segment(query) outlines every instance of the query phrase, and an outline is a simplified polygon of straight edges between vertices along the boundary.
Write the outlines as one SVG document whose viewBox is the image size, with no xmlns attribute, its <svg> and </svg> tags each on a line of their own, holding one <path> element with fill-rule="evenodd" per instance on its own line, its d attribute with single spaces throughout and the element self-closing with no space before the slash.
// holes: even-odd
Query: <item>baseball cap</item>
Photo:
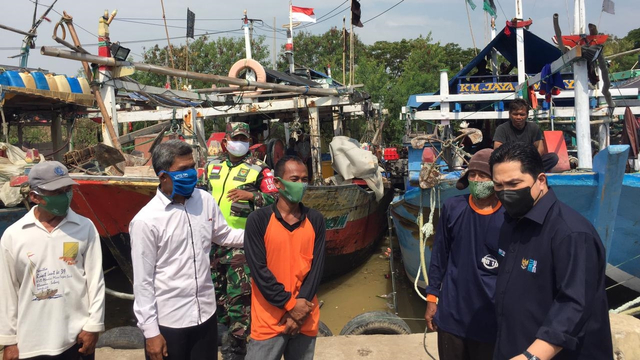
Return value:
<svg viewBox="0 0 640 360">
<path fill-rule="evenodd" d="M 481 172 L 491 177 L 491 172 L 489 164 L 489 160 L 493 149 L 482 149 L 474 154 L 470 159 L 468 168 L 461 177 L 456 184 L 456 188 L 459 190 L 465 189 L 469 185 L 468 176 L 469 171 L 473 170 Z"/>
<path fill-rule="evenodd" d="M 30 171 L 28 177 L 29 186 L 33 189 L 38 188 L 49 191 L 53 191 L 70 185 L 77 185 L 77 183 L 70 178 L 67 168 L 61 163 L 57 161 L 46 161 L 36 164 Z"/>
<path fill-rule="evenodd" d="M 248 124 L 243 122 L 230 122 L 226 124 L 226 133 L 231 138 L 237 135 L 244 135 L 248 138 L 250 138 L 250 128 Z"/>
</svg>

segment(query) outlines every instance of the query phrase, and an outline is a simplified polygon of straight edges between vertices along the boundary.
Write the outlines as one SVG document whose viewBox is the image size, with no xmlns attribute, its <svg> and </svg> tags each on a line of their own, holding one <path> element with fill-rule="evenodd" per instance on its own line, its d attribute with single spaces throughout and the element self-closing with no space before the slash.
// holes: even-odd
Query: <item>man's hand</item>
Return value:
<svg viewBox="0 0 640 360">
<path fill-rule="evenodd" d="M 167 346 L 164 337 L 160 334 L 154 337 L 146 339 L 146 351 L 149 356 L 151 360 L 162 360 L 163 358 L 168 356 Z"/>
<path fill-rule="evenodd" d="M 305 319 L 314 308 L 314 304 L 310 302 L 303 298 L 299 298 L 301 299 L 296 299 L 296 304 L 293 309 L 289 311 L 290 316 L 297 322 L 300 323 Z"/>
<path fill-rule="evenodd" d="M 85 355 L 89 355 L 94 353 L 99 334 L 95 332 L 88 332 L 83 330 L 77 337 L 77 344 L 81 344 L 81 348 L 78 350 L 80 354 Z"/>
<path fill-rule="evenodd" d="M 228 192 L 227 198 L 231 201 L 233 202 L 241 200 L 248 201 L 253 201 L 254 197 L 254 193 L 244 190 L 237 189 L 233 189 Z"/>
<path fill-rule="evenodd" d="M 433 321 L 433 319 L 437 311 L 437 304 L 434 302 L 427 302 L 427 306 L 425 314 L 425 321 L 426 319 L 428 329 L 432 331 L 437 331 L 437 327 Z"/>
<path fill-rule="evenodd" d="M 285 328 L 282 333 L 287 335 L 291 335 L 294 336 L 298 334 L 300 330 L 300 326 L 299 323 L 294 320 L 291 315 L 288 311 L 282 318 L 279 323 L 279 325 L 285 325 Z"/>
<path fill-rule="evenodd" d="M 3 354 L 3 360 L 18 360 L 19 358 L 19 352 L 18 348 L 16 343 L 16 345 L 11 345 L 5 346 Z"/>
<path fill-rule="evenodd" d="M 511 358 L 511 360 L 527 360 L 527 357 L 521 354 L 522 355 L 519 355 L 515 357 Z"/>
</svg>

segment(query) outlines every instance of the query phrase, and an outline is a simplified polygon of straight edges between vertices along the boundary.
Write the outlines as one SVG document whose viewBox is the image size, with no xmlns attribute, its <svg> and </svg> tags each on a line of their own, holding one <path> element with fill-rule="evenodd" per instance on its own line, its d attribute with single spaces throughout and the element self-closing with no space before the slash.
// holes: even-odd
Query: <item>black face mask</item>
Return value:
<svg viewBox="0 0 640 360">
<path fill-rule="evenodd" d="M 496 194 L 508 214 L 513 218 L 521 218 L 529 212 L 532 208 L 534 206 L 535 200 L 531 195 L 531 187 L 529 186 L 524 188 L 515 190 L 507 190 L 497 191 Z"/>
</svg>

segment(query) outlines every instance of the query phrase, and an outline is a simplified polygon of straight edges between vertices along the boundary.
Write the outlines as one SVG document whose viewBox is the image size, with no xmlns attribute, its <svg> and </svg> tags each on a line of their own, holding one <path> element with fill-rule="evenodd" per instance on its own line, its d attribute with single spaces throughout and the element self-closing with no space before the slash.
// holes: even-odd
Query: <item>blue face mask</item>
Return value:
<svg viewBox="0 0 640 360">
<path fill-rule="evenodd" d="M 198 180 L 197 177 L 197 171 L 192 168 L 187 170 L 181 171 L 172 171 L 174 172 L 161 171 L 159 174 L 165 173 L 171 177 L 173 184 L 173 188 L 171 196 L 172 200 L 175 194 L 180 195 L 186 197 L 190 197 L 194 191 L 196 185 Z"/>
</svg>

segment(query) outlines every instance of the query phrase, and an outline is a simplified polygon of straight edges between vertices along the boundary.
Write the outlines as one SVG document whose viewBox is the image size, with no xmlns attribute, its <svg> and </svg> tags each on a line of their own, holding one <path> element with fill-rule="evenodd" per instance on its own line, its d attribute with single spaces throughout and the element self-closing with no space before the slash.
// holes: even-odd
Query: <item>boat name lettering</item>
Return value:
<svg viewBox="0 0 640 360">
<path fill-rule="evenodd" d="M 500 82 L 496 83 L 492 82 L 491 83 L 459 84 L 458 87 L 458 93 L 462 94 L 467 93 L 482 93 L 505 92 L 514 92 L 518 84 L 514 82 Z M 574 89 L 575 81 L 573 80 L 563 80 L 566 90 Z M 537 91 L 540 89 L 540 83 L 534 84 L 534 90 Z"/>
<path fill-rule="evenodd" d="M 344 214 L 339 216 L 328 218 L 326 218 L 325 223 L 325 228 L 328 230 L 337 229 L 341 229 L 345 227 L 347 222 L 348 214 Z"/>
</svg>

